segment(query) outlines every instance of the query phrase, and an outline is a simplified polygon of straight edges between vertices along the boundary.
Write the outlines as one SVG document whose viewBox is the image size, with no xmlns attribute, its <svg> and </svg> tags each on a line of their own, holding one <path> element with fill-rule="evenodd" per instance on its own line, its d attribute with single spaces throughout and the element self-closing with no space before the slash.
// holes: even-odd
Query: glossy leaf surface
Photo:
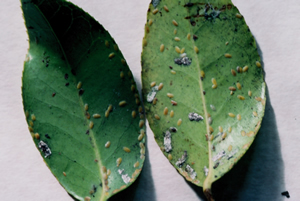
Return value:
<svg viewBox="0 0 300 201">
<path fill-rule="evenodd" d="M 24 66 L 22 91 L 24 108 L 30 132 L 47 165 L 64 188 L 75 198 L 81 200 L 106 200 L 114 194 L 128 187 L 138 176 L 143 165 L 145 154 L 145 146 L 144 117 L 139 115 L 142 110 L 134 79 L 116 43 L 106 30 L 96 21 L 81 9 L 71 3 L 61 0 L 52 1 L 32 0 L 22 0 L 22 7 L 29 37 L 29 49 Z"/>
<path fill-rule="evenodd" d="M 212 183 L 224 175 L 245 153 L 253 141 L 257 132 L 260 127 L 265 107 L 265 85 L 259 56 L 257 50 L 256 43 L 243 17 L 230 0 L 198 1 L 200 0 L 186 1 L 161 0 L 156 8 L 150 3 L 145 28 L 145 36 L 143 41 L 142 68 L 143 93 L 147 118 L 155 136 L 157 142 L 172 165 L 189 181 L 199 186 L 203 186 L 205 190 L 210 190 Z"/>
</svg>

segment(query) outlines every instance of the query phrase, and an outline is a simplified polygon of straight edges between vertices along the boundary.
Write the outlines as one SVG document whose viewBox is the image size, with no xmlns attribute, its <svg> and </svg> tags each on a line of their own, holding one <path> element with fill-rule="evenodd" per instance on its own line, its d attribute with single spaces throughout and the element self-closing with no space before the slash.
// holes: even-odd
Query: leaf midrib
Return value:
<svg viewBox="0 0 300 201">
<path fill-rule="evenodd" d="M 99 153 L 100 153 L 96 142 L 93 130 L 90 129 L 90 134 L 89 132 L 94 148 L 95 156 L 98 161 L 97 166 L 98 164 L 99 175 L 100 175 L 102 180 L 102 184 L 104 184 L 105 183 L 103 175 L 101 170 L 103 166 L 100 155 Z M 57 37 L 57 36 L 48 20 L 36 4 L 32 3 L 36 8 L 41 15 L 43 17 L 54 36 L 66 60 L 65 62 L 68 68 L 71 69 L 71 67 L 63 47 L 60 42 L 60 41 Z M 88 121 L 85 115 L 84 104 L 84 103 L 81 97 L 79 95 L 79 104 L 81 107 L 82 112 L 84 120 L 86 121 L 87 128 L 89 129 L 89 119 Z M 99 201 L 104 201 L 105 199 L 105 194 L 103 186 L 101 196 Z M 76 81 L 76 76 L 74 76 L 75 80 Z M 76 83 L 78 82 L 74 82 Z"/>
<path fill-rule="evenodd" d="M 192 48 L 193 50 L 194 57 L 196 61 L 198 73 L 198 81 L 200 89 L 200 93 L 203 105 L 205 122 L 206 126 L 206 131 L 208 136 L 210 136 L 209 126 L 208 121 L 208 115 L 206 105 L 205 97 L 203 93 L 203 83 L 201 79 L 200 80 L 201 74 L 201 69 L 199 60 L 198 55 L 200 52 L 198 54 L 194 51 L 194 47 L 196 46 L 195 40 L 191 39 L 193 46 Z M 209 139 L 208 142 L 208 148 L 209 170 L 208 174 L 203 183 L 203 189 L 211 188 L 212 178 L 211 180 L 213 170 L 212 157 L 212 153 L 210 147 L 211 147 L 211 143 Z M 192 36 L 193 34 L 192 28 L 190 23 L 188 23 L 189 29 Z M 188 14 L 191 14 L 188 8 L 186 8 Z"/>
</svg>

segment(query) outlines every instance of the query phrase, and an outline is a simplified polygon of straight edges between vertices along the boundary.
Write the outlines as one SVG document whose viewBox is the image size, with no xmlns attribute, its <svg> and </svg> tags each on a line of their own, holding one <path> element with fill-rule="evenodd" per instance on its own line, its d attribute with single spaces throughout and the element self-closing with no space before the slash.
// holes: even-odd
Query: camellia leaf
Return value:
<svg viewBox="0 0 300 201">
<path fill-rule="evenodd" d="M 61 0 L 52 1 L 34 0 L 22 0 L 22 7 L 28 31 L 30 47 L 26 59 L 24 67 L 22 88 L 24 109 L 31 134 L 47 165 L 64 188 L 75 198 L 81 200 L 106 200 L 114 194 L 128 187 L 138 176 L 143 165 L 145 154 L 145 137 L 143 112 L 134 79 L 122 55 L 113 39 L 101 25 L 85 12 L 71 3 Z"/>
<path fill-rule="evenodd" d="M 211 199 L 211 186 L 213 182 L 220 178 L 233 167 L 236 162 L 243 156 L 253 141 L 261 124 L 264 113 L 266 99 L 265 94 L 265 85 L 259 56 L 257 50 L 256 43 L 242 16 L 230 0 L 187 1 L 161 0 L 156 8 L 151 4 L 148 13 L 143 44 L 142 63 L 142 73 L 143 91 L 147 116 L 150 126 L 153 131 L 157 142 L 172 165 L 189 181 L 199 186 L 203 186 L 204 191 L 208 198 Z"/>
</svg>

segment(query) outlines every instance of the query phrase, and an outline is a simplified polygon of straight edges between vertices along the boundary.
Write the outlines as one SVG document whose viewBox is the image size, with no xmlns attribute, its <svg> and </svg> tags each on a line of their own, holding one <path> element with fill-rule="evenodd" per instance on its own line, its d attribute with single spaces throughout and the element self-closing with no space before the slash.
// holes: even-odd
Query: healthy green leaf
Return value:
<svg viewBox="0 0 300 201">
<path fill-rule="evenodd" d="M 203 186 L 204 191 L 210 196 L 211 184 L 228 172 L 243 155 L 252 143 L 261 123 L 264 112 L 266 99 L 265 94 L 265 85 L 259 56 L 257 50 L 256 43 L 242 16 L 230 0 L 190 1 L 161 0 L 156 9 L 151 3 L 148 12 L 143 44 L 142 63 L 142 76 L 144 101 L 148 120 L 157 142 L 172 165 L 189 181 L 199 186 Z"/>
<path fill-rule="evenodd" d="M 134 79 L 114 40 L 101 25 L 81 9 L 74 5 L 63 0 L 50 1 L 36 0 L 22 0 L 22 7 L 28 31 L 30 46 L 24 66 L 22 91 L 24 108 L 27 122 L 35 144 L 40 151 L 47 165 L 64 188 L 75 198 L 81 200 L 106 200 L 114 194 L 128 187 L 138 176 L 143 165 L 145 154 L 144 119 L 140 102 Z"/>
</svg>

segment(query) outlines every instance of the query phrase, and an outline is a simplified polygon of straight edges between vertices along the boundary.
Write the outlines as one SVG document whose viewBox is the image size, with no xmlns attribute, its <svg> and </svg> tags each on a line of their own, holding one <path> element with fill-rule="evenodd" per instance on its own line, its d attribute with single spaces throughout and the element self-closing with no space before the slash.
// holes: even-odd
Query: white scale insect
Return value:
<svg viewBox="0 0 300 201">
<path fill-rule="evenodd" d="M 153 86 L 155 87 L 152 87 L 150 92 L 148 93 L 147 98 L 147 102 L 151 103 L 154 99 L 158 90 L 158 86 Z"/>
<path fill-rule="evenodd" d="M 129 178 L 128 174 L 123 174 L 124 170 L 125 169 L 120 170 L 122 169 L 118 169 L 118 172 L 121 176 L 125 184 L 128 184 L 130 181 L 130 176 Z"/>
</svg>

